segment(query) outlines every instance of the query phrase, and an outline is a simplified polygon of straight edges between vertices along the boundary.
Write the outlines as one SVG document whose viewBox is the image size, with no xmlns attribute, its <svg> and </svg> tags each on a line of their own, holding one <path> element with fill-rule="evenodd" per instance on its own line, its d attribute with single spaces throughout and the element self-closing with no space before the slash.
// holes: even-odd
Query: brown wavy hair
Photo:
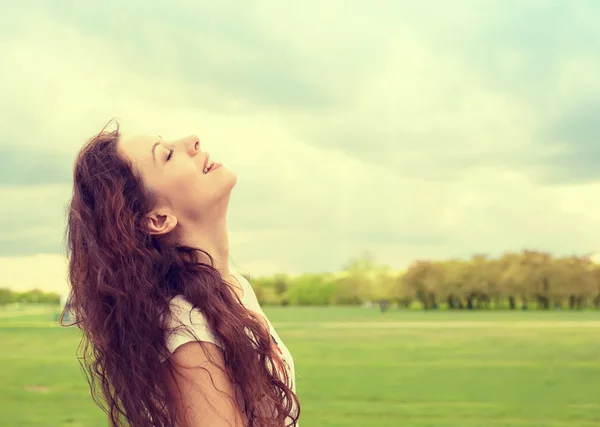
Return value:
<svg viewBox="0 0 600 427">
<path fill-rule="evenodd" d="M 108 416 L 111 426 L 143 426 L 174 427 L 176 423 L 174 399 L 167 390 L 162 358 L 167 372 L 175 380 L 174 369 L 165 344 L 166 325 L 160 319 L 170 315 L 169 301 L 179 293 L 202 311 L 213 333 L 223 343 L 225 366 L 230 379 L 241 389 L 249 427 L 282 427 L 288 415 L 295 426 L 300 414 L 300 405 L 297 397 L 287 384 L 289 380 L 286 370 L 282 369 L 283 379 L 276 374 L 275 365 L 281 366 L 281 361 L 272 346 L 270 333 L 261 317 L 243 306 L 239 298 L 215 268 L 212 256 L 200 248 L 179 245 L 168 236 L 153 236 L 146 230 L 144 218 L 155 205 L 157 199 L 145 185 L 130 161 L 118 153 L 119 123 L 113 131 L 106 131 L 113 118 L 100 132 L 85 143 L 75 161 L 73 195 L 68 207 L 65 238 L 68 261 L 68 277 L 71 288 L 69 302 L 59 319 L 62 324 L 67 309 L 71 310 L 77 325 L 84 333 L 77 351 L 93 400 Z"/>
</svg>

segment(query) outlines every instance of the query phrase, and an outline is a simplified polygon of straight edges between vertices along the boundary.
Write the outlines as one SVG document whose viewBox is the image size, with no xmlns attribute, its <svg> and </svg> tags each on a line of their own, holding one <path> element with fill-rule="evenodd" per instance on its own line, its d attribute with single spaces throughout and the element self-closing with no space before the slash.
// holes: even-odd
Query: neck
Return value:
<svg viewBox="0 0 600 427">
<path fill-rule="evenodd" d="M 182 226 L 181 233 L 180 243 L 189 246 L 201 249 L 210 254 L 213 259 L 214 263 L 213 267 L 217 269 L 223 278 L 226 279 L 230 277 L 229 266 L 229 245 L 226 218 L 223 218 L 216 222 L 211 222 L 210 225 L 206 224 L 198 223 Z"/>
</svg>

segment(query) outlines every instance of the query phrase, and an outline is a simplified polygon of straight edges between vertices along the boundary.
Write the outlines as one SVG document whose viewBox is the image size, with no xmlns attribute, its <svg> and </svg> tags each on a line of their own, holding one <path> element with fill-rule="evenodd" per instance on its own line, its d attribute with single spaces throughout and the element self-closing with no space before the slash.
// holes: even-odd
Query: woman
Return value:
<svg viewBox="0 0 600 427">
<path fill-rule="evenodd" d="M 67 244 L 71 290 L 71 309 L 83 334 L 85 371 L 94 401 L 106 411 L 111 425 L 215 427 L 225 426 L 276 427 L 296 425 L 301 408 L 295 392 L 294 365 L 291 356 L 261 309 L 251 286 L 230 264 L 226 215 L 231 192 L 237 181 L 236 175 L 224 165 L 212 161 L 195 134 L 172 142 L 156 136 L 120 135 L 118 124 L 114 131 L 103 130 L 87 142 L 77 157 L 74 172 L 74 190 L 68 213 Z M 93 386 L 98 380 L 101 387 L 101 400 Z"/>
</svg>

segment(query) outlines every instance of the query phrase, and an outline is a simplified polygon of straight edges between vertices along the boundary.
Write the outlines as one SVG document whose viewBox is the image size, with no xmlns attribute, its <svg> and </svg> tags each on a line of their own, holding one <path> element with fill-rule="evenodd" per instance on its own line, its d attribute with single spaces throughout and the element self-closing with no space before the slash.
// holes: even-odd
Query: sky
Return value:
<svg viewBox="0 0 600 427">
<path fill-rule="evenodd" d="M 11 2 L 0 16 L 0 52 L 2 60 L 0 135 L 0 287 L 59 289 L 66 287 L 64 253 L 65 209 L 71 195 L 73 160 L 84 142 L 115 116 L 123 132 L 153 134 L 175 139 L 195 132 L 206 150 L 237 173 L 239 179 L 232 193 L 228 216 L 231 255 L 234 263 L 252 275 L 334 271 L 364 250 L 371 251 L 377 263 L 401 269 L 416 259 L 467 258 L 476 253 L 496 255 L 526 248 L 547 251 L 557 256 L 598 252 L 600 243 L 600 1 L 387 1 L 355 2 L 199 1 L 142 2 L 109 0 L 102 3 L 43 1 Z"/>
</svg>

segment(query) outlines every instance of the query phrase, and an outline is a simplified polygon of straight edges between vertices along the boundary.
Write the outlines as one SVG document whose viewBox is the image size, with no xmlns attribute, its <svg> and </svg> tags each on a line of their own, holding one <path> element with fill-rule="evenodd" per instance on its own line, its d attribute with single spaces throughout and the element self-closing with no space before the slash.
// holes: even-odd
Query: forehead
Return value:
<svg viewBox="0 0 600 427">
<path fill-rule="evenodd" d="M 135 163 L 140 164 L 144 164 L 153 163 L 152 150 L 153 145 L 161 139 L 158 136 L 133 134 L 128 136 L 127 134 L 120 137 L 119 142 L 119 149 L 129 158 Z"/>
</svg>

